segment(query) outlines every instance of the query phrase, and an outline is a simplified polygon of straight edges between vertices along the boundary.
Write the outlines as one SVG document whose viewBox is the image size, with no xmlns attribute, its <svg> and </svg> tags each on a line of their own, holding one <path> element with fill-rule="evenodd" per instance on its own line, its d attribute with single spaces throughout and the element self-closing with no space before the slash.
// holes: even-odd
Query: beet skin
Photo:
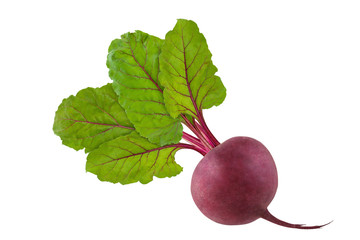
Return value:
<svg viewBox="0 0 360 240">
<path fill-rule="evenodd" d="M 270 153 L 264 145 L 257 140 L 247 137 L 234 137 L 217 146 L 207 153 L 197 166 L 193 174 L 191 185 L 191 193 L 196 205 L 205 216 L 218 223 L 229 225 L 247 224 L 259 218 L 263 218 L 274 223 L 287 227 L 307 229 L 318 228 L 323 226 L 305 226 L 297 224 L 291 224 L 277 219 L 268 212 L 267 208 L 274 197 L 278 186 L 278 179 L 276 167 L 273 159 Z"/>
</svg>

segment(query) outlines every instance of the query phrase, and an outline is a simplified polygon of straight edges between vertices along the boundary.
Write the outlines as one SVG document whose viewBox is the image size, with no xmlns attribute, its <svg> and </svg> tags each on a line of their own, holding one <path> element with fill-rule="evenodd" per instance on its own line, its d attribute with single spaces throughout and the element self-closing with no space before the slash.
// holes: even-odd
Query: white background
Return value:
<svg viewBox="0 0 360 240">
<path fill-rule="evenodd" d="M 5 240 L 16 239 L 258 239 L 359 239 L 360 127 L 360 10 L 359 1 L 224 1 L 1 1 L 0 6 L 0 105 L 1 141 L 0 206 L 0 238 Z M 190 190 L 191 175 L 201 156 L 195 152 L 185 150 L 178 153 L 175 158 L 184 168 L 183 173 L 172 179 L 157 179 L 146 185 L 138 184 L 124 185 L 99 182 L 95 175 L 85 172 L 86 155 L 61 145 L 61 140 L 51 132 L 54 114 L 62 99 L 88 86 L 98 87 L 110 82 L 105 64 L 108 44 L 123 33 L 139 29 L 162 38 L 175 24 L 177 18 L 193 19 L 207 39 L 218 73 L 227 89 L 227 98 L 222 105 L 206 111 L 205 116 L 210 128 L 221 142 L 240 134 L 258 139 L 268 147 L 276 162 L 279 174 L 279 189 L 268 209 L 277 217 L 293 223 L 322 224 L 334 219 L 332 224 L 318 230 L 298 230 L 281 227 L 260 219 L 250 224 L 239 226 L 224 226 L 210 221 L 199 212 L 192 200 Z"/>
</svg>

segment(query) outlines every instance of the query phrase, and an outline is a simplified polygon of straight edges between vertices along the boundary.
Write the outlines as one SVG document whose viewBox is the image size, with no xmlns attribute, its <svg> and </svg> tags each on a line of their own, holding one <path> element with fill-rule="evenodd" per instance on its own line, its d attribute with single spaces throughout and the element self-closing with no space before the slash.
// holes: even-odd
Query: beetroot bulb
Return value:
<svg viewBox="0 0 360 240">
<path fill-rule="evenodd" d="M 266 209 L 274 197 L 278 186 L 278 179 L 277 170 L 273 159 L 270 153 L 264 145 L 257 140 L 247 137 L 234 137 L 217 146 L 207 153 L 197 166 L 193 174 L 191 184 L 191 191 L 194 202 L 203 214 L 210 219 L 220 224 L 233 225 L 237 225 L 246 224 L 254 221 L 259 218 L 265 219 L 273 223 L 286 227 L 304 229 L 315 229 L 327 225 L 313 226 L 305 226 L 298 224 L 291 224 L 278 219 Z"/>
</svg>

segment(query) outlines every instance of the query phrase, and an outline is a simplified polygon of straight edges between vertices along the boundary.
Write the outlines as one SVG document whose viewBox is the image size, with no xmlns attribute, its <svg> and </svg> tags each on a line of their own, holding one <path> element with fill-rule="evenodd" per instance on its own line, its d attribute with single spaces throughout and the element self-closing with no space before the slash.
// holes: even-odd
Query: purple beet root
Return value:
<svg viewBox="0 0 360 240">
<path fill-rule="evenodd" d="M 259 218 L 262 218 L 279 225 L 292 228 L 307 229 L 314 229 L 322 227 L 326 225 L 314 226 L 306 226 L 299 224 L 292 224 L 279 220 L 266 209 L 274 197 L 278 186 L 278 179 L 276 167 L 273 159 L 270 153 L 263 144 L 256 140 L 248 137 L 234 137 L 219 145 L 206 154 L 204 158 L 198 164 L 192 176 L 191 189 L 192 196 L 197 206 L 203 214 L 212 220 L 220 224 L 233 225 L 247 224 Z"/>
</svg>

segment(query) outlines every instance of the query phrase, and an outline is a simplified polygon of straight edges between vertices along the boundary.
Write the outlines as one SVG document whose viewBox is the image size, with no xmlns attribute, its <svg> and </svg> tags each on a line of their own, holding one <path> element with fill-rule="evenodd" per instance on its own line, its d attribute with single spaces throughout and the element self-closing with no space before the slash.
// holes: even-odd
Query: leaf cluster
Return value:
<svg viewBox="0 0 360 240">
<path fill-rule="evenodd" d="M 181 149 L 192 149 L 204 155 L 219 143 L 207 127 L 203 117 L 202 110 L 221 104 L 225 98 L 226 90 L 219 77 L 215 75 L 217 69 L 212 62 L 210 53 L 205 38 L 193 21 L 179 19 L 174 29 L 167 33 L 164 40 L 140 31 L 124 34 L 118 39 L 113 40 L 110 45 L 106 62 L 112 82 L 98 88 L 87 88 L 63 100 L 56 111 L 53 128 L 54 133 L 60 137 L 63 144 L 76 150 L 84 149 L 87 154 L 86 170 L 97 175 L 99 180 L 124 184 L 136 182 L 147 183 L 153 180 L 153 175 L 160 178 L 176 176 L 182 171 L 182 167 L 175 162 L 175 153 Z M 183 131 L 183 125 L 187 126 L 196 136 L 191 135 Z M 181 139 L 185 140 L 191 144 L 180 143 Z"/>
</svg>

